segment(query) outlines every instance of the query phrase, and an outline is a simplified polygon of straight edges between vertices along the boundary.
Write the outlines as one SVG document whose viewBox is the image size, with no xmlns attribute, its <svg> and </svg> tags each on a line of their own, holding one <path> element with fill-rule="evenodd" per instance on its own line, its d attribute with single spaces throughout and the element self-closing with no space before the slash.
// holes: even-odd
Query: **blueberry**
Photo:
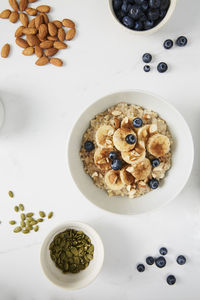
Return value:
<svg viewBox="0 0 200 300">
<path fill-rule="evenodd" d="M 130 134 L 126 136 L 126 142 L 129 144 L 135 144 L 136 142 L 136 137 L 132 134 Z"/>
<path fill-rule="evenodd" d="M 164 41 L 163 45 L 165 49 L 171 49 L 173 46 L 173 41 L 170 39 L 168 39 Z"/>
<path fill-rule="evenodd" d="M 176 45 L 180 47 L 182 47 L 186 45 L 187 43 L 187 38 L 185 36 L 181 36 L 177 38 L 179 39 L 176 40 Z"/>
<path fill-rule="evenodd" d="M 146 258 L 146 263 L 149 265 L 153 265 L 155 261 L 153 257 L 151 256 L 150 256 Z"/>
<path fill-rule="evenodd" d="M 141 6 L 142 9 L 145 13 L 147 11 L 149 6 L 147 1 L 144 1 L 142 5 Z"/>
<path fill-rule="evenodd" d="M 121 10 L 125 13 L 127 14 L 129 9 L 129 4 L 126 2 L 124 2 L 121 7 Z"/>
<path fill-rule="evenodd" d="M 165 10 L 168 9 L 168 8 L 170 4 L 170 0 L 161 0 L 160 8 L 161 10 Z"/>
<path fill-rule="evenodd" d="M 157 189 L 159 185 L 159 181 L 156 179 L 151 179 L 151 181 L 150 179 L 148 183 L 151 189 Z"/>
<path fill-rule="evenodd" d="M 157 267 L 161 268 L 165 267 L 166 263 L 166 259 L 165 258 L 161 256 L 162 257 L 159 257 L 155 259 L 155 263 Z"/>
<path fill-rule="evenodd" d="M 132 18 L 128 16 L 124 16 L 126 17 L 123 17 L 122 22 L 125 26 L 129 28 L 133 28 L 134 26 L 134 22 Z"/>
<path fill-rule="evenodd" d="M 170 285 L 174 285 L 176 283 L 176 279 L 174 275 L 169 275 L 167 278 L 167 283 Z"/>
<path fill-rule="evenodd" d="M 117 17 L 120 21 L 121 22 L 123 18 L 126 14 L 121 10 L 120 10 L 116 12 L 116 15 Z"/>
<path fill-rule="evenodd" d="M 141 12 L 141 8 L 137 5 L 133 5 L 129 11 L 129 15 L 132 19 L 137 20 L 140 18 Z"/>
<path fill-rule="evenodd" d="M 114 159 L 111 163 L 111 168 L 114 170 L 120 170 L 122 167 L 122 161 L 118 159 Z"/>
<path fill-rule="evenodd" d="M 135 3 L 139 5 L 144 5 L 142 4 L 147 1 L 144 0 L 135 0 Z"/>
<path fill-rule="evenodd" d="M 144 22 L 144 26 L 145 30 L 148 30 L 154 27 L 154 22 L 151 20 L 147 20 Z"/>
<path fill-rule="evenodd" d="M 168 250 L 164 247 L 162 247 L 159 251 L 161 255 L 166 255 L 168 252 Z"/>
<path fill-rule="evenodd" d="M 143 124 L 143 123 L 142 119 L 138 118 L 135 118 L 133 121 L 133 126 L 136 128 L 140 128 Z"/>
<path fill-rule="evenodd" d="M 148 17 L 150 21 L 154 21 L 158 19 L 160 15 L 159 9 L 150 9 L 148 12 Z"/>
<path fill-rule="evenodd" d="M 140 20 L 139 20 L 135 22 L 134 30 L 141 31 L 142 31 L 144 27 L 143 26 L 143 22 Z"/>
<path fill-rule="evenodd" d="M 150 63 L 152 59 L 152 55 L 148 53 L 145 53 L 142 57 L 143 62 L 146 63 Z"/>
<path fill-rule="evenodd" d="M 109 158 L 111 161 L 117 158 L 117 153 L 113 151 L 112 150 L 109 154 Z"/>
<path fill-rule="evenodd" d="M 164 62 L 160 62 L 157 67 L 158 72 L 163 73 L 167 71 L 168 67 L 166 63 Z"/>
<path fill-rule="evenodd" d="M 143 11 L 142 10 L 139 21 L 142 21 L 143 22 L 147 20 L 147 17 Z M 144 28 L 144 25 L 143 26 Z"/>
<path fill-rule="evenodd" d="M 113 0 L 113 7 L 115 11 L 119 10 L 122 4 L 122 0 Z"/>
<path fill-rule="evenodd" d="M 149 72 L 150 70 L 150 66 L 149 65 L 145 65 L 143 68 L 143 69 L 145 72 Z"/>
<path fill-rule="evenodd" d="M 160 19 L 162 20 L 165 16 L 167 12 L 166 10 L 160 10 Z"/>
<path fill-rule="evenodd" d="M 151 160 L 151 163 L 153 167 L 156 167 L 160 165 L 160 160 L 156 158 L 156 159 Z"/>
<path fill-rule="evenodd" d="M 177 257 L 177 263 L 180 265 L 184 265 L 186 262 L 186 258 L 182 255 L 181 255 Z"/>
<path fill-rule="evenodd" d="M 129 3 L 134 4 L 135 4 L 135 0 L 128 0 Z"/>
<path fill-rule="evenodd" d="M 152 8 L 159 8 L 161 4 L 161 1 L 159 0 L 149 0 L 149 6 Z"/>
<path fill-rule="evenodd" d="M 145 266 L 143 264 L 139 264 L 138 266 L 137 264 L 137 268 L 138 272 L 144 272 L 145 270 Z"/>
<path fill-rule="evenodd" d="M 93 143 L 94 142 L 88 141 L 86 141 L 84 145 L 84 149 L 88 152 L 92 151 L 95 147 Z"/>
</svg>

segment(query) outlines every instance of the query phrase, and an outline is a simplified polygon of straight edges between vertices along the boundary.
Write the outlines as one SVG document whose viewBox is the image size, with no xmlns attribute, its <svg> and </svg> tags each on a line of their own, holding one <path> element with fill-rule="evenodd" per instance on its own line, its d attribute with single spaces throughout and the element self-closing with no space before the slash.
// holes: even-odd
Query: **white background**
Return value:
<svg viewBox="0 0 200 300">
<path fill-rule="evenodd" d="M 10 58 L 0 60 L 0 97 L 5 106 L 6 114 L 5 122 L 0 134 L 0 221 L 0 300 L 113 300 L 176 300 L 200 300 L 199 278 L 200 274 L 200 206 L 199 153 L 200 149 L 199 136 L 199 120 L 200 102 L 199 95 L 200 41 L 199 37 L 200 27 L 200 0 L 179 0 L 175 13 L 169 22 L 163 29 L 149 37 L 136 37 L 122 28 L 114 22 L 109 12 L 107 0 L 53 0 L 45 2 L 52 5 L 52 19 L 72 18 L 76 22 L 78 30 L 77 38 L 69 43 L 70 47 L 59 54 L 66 64 L 60 69 L 53 66 L 38 67 L 34 65 L 36 57 L 26 57 L 21 54 L 21 49 L 14 44 L 14 33 L 19 24 L 12 24 L 5 20 L 0 20 L 0 45 L 10 42 L 12 48 Z M 116 215 L 103 211 L 89 203 L 80 193 L 71 179 L 66 161 L 67 143 L 73 124 L 86 107 L 102 96 L 123 89 L 142 89 L 157 93 L 171 103 L 183 114 L 191 129 L 195 144 L 195 156 L 194 167 L 189 182 L 181 194 L 172 203 L 158 211 L 145 215 L 130 217 Z M 78 291 L 70 292 L 56 287 L 45 278 L 41 269 L 39 257 L 41 243 L 52 227 L 68 219 L 80 220 L 92 225 L 101 235 L 105 248 L 105 263 L 99 276 L 89 287 Z M 56 213 L 53 219 L 42 224 L 39 232 L 28 235 L 15 235 L 7 221 L 16 217 L 12 207 L 21 201 L 29 211 L 52 210 Z M 135 269 L 136 264 L 143 261 L 148 254 L 157 255 L 159 247 L 165 245 L 169 250 L 167 267 L 161 270 L 153 266 L 141 275 Z M 174 39 L 180 35 L 187 35 L 189 44 L 184 48 L 175 47 L 168 51 L 162 48 L 163 41 L 168 38 Z M 152 69 L 151 73 L 144 73 L 141 57 L 144 52 L 150 52 L 153 56 Z M 165 74 L 159 74 L 156 70 L 156 66 L 159 61 L 167 61 L 170 70 Z M 188 259 L 188 264 L 180 266 L 175 263 L 175 255 L 184 253 Z M 177 284 L 171 288 L 164 280 L 169 273 L 177 275 Z M 0 10 L 7 8 L 7 0 L 0 0 Z M 14 191 L 15 197 L 12 201 L 7 194 L 10 189 Z M 44 0 L 37 3 L 45 4 Z"/>
</svg>

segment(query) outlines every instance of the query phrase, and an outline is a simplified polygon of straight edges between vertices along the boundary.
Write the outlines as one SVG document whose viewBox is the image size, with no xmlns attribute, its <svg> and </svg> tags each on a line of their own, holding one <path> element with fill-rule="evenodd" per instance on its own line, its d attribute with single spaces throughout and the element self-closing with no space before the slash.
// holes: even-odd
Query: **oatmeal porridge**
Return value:
<svg viewBox="0 0 200 300">
<path fill-rule="evenodd" d="M 165 121 L 159 117 L 157 113 L 139 106 L 125 103 L 119 103 L 98 114 L 90 121 L 90 125 L 83 136 L 80 153 L 81 160 L 82 160 L 85 172 L 91 177 L 95 185 L 102 189 L 106 190 L 109 196 L 127 196 L 131 198 L 137 197 L 149 192 L 154 189 L 158 188 L 160 182 L 166 175 L 171 166 L 171 153 L 172 137 Z"/>
</svg>

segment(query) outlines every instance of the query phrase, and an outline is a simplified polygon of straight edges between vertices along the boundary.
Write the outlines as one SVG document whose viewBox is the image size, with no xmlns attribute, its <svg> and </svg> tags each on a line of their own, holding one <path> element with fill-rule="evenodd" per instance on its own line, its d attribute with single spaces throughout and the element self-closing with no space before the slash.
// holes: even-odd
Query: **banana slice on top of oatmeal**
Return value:
<svg viewBox="0 0 200 300">
<path fill-rule="evenodd" d="M 112 148 L 113 146 L 113 140 L 114 128 L 112 126 L 108 125 L 104 125 L 100 127 L 99 127 L 97 131 L 96 132 L 96 142 L 98 146 L 98 147 L 105 148 Z"/>
<path fill-rule="evenodd" d="M 108 171 L 105 175 L 105 182 L 109 189 L 117 191 L 115 190 L 121 190 L 124 186 L 124 185 L 120 177 L 120 171 L 117 171 L 112 170 Z"/>
<path fill-rule="evenodd" d="M 113 136 L 113 142 L 115 147 L 120 151 L 129 151 L 133 149 L 134 149 L 135 146 L 137 141 L 137 137 L 134 131 L 130 129 L 124 129 L 120 128 L 116 130 Z"/>
</svg>

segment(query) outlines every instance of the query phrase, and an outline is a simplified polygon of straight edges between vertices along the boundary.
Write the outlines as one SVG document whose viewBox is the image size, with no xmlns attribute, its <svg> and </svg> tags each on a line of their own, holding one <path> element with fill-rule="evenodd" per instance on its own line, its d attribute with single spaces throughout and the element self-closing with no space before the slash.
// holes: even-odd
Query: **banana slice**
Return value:
<svg viewBox="0 0 200 300">
<path fill-rule="evenodd" d="M 111 126 L 107 125 L 103 125 L 97 130 L 96 135 L 96 142 L 99 147 L 104 148 L 112 148 L 113 146 L 113 142 L 112 140 L 114 132 L 114 128 Z"/>
<path fill-rule="evenodd" d="M 109 149 L 101 148 L 97 148 L 94 154 L 94 161 L 96 166 L 103 171 L 107 171 L 111 169 L 110 164 L 110 162 L 108 156 L 110 152 L 110 150 Z"/>
<path fill-rule="evenodd" d="M 134 178 L 131 173 L 130 173 L 126 171 L 126 168 L 123 168 L 120 172 L 120 176 L 121 180 L 124 185 L 128 186 L 134 183 Z"/>
<path fill-rule="evenodd" d="M 133 176 L 134 176 L 137 181 L 146 180 L 150 174 L 152 169 L 151 164 L 149 159 L 145 158 L 144 160 L 128 168 L 127 169 L 128 173 L 130 171 Z"/>
<path fill-rule="evenodd" d="M 113 142 L 115 147 L 120 151 L 129 151 L 133 149 L 134 149 L 136 143 L 132 144 L 128 144 L 126 141 L 126 136 L 130 134 L 134 135 L 136 138 L 136 135 L 134 131 L 130 129 L 124 129 L 120 128 L 116 130 L 113 136 Z M 137 141 L 137 138 L 136 139 Z"/>
<path fill-rule="evenodd" d="M 146 150 L 138 145 L 136 145 L 135 149 L 131 151 L 126 151 L 121 153 L 122 157 L 123 160 L 129 164 L 133 165 L 134 164 L 138 163 L 144 160 L 146 155 Z"/>
<path fill-rule="evenodd" d="M 147 143 L 147 149 L 149 153 L 156 157 L 161 157 L 168 153 L 170 150 L 170 141 L 168 137 L 164 135 L 158 134 L 156 134 L 149 138 L 148 142 Z"/>
<path fill-rule="evenodd" d="M 156 134 L 158 129 L 157 130 L 157 126 L 156 124 L 152 124 L 150 125 L 146 125 L 142 127 L 138 130 L 138 141 L 139 145 L 142 145 L 140 146 L 145 147 L 146 144 L 150 136 Z"/>
<path fill-rule="evenodd" d="M 121 121 L 121 128 L 124 129 L 132 129 L 133 131 L 133 127 L 132 120 L 130 118 L 126 117 Z"/>
<path fill-rule="evenodd" d="M 118 171 L 111 170 L 109 171 L 105 174 L 105 182 L 109 189 L 110 188 L 112 190 L 121 190 L 124 186 L 124 185 L 120 177 L 120 172 Z"/>
</svg>

